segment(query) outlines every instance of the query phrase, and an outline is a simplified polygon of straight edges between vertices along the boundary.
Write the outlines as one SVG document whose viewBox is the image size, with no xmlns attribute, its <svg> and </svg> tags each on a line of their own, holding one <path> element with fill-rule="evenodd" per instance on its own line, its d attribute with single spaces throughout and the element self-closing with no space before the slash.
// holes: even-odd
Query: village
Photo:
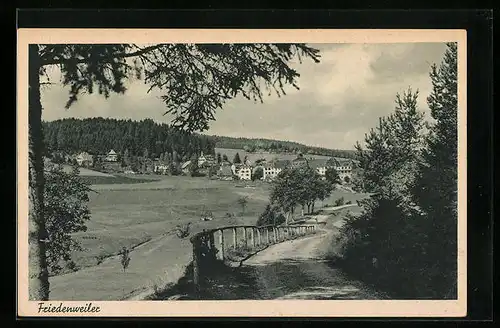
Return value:
<svg viewBox="0 0 500 328">
<path fill-rule="evenodd" d="M 320 158 L 307 157 L 299 153 L 295 159 L 283 159 L 278 155 L 271 159 L 260 158 L 252 161 L 246 156 L 241 160 L 238 152 L 232 162 L 225 156 L 206 154 L 201 154 L 189 160 L 181 161 L 177 164 L 158 158 L 153 159 L 142 157 L 138 158 L 139 164 L 134 167 L 125 163 L 122 155 L 111 149 L 106 155 L 92 155 L 85 151 L 71 156 L 65 155 L 65 161 L 83 167 L 107 173 L 140 174 L 207 176 L 212 179 L 217 179 L 225 181 L 242 180 L 253 181 L 257 180 L 272 181 L 283 169 L 307 166 L 314 169 L 324 180 L 327 168 L 334 168 L 338 174 L 342 184 L 350 184 L 356 171 L 357 166 L 354 160 L 334 157 Z M 178 172 L 173 173 L 174 169 Z"/>
</svg>

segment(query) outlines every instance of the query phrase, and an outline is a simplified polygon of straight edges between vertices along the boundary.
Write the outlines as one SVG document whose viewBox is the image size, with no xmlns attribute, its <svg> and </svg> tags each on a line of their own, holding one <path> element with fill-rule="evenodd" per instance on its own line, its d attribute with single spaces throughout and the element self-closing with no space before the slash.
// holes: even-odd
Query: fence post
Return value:
<svg viewBox="0 0 500 328">
<path fill-rule="evenodd" d="M 251 228 L 251 232 L 252 244 L 253 249 L 255 249 L 256 245 L 255 230 L 255 228 Z"/>
<path fill-rule="evenodd" d="M 217 258 L 215 242 L 215 237 L 214 232 L 210 232 L 210 233 L 208 236 L 208 240 L 210 256 L 210 260 L 216 260 Z"/>
<path fill-rule="evenodd" d="M 220 257 L 223 262 L 224 260 L 224 233 L 222 229 L 220 231 L 219 241 L 220 247 Z"/>
<path fill-rule="evenodd" d="M 236 228 L 231 229 L 233 230 L 233 249 L 236 250 L 237 246 L 237 232 Z"/>
<path fill-rule="evenodd" d="M 245 242 L 245 247 L 249 246 L 248 245 L 247 238 L 247 228 L 245 227 L 243 227 L 243 238 Z"/>
<path fill-rule="evenodd" d="M 193 239 L 193 282 L 195 290 L 196 293 L 199 289 L 199 256 L 198 252 L 199 252 L 198 248 L 199 244 L 198 242 L 198 238 L 194 238 L 196 239 Z"/>
<path fill-rule="evenodd" d="M 260 247 L 262 243 L 261 233 L 261 229 L 259 228 L 257 228 L 258 242 L 258 246 Z"/>
<path fill-rule="evenodd" d="M 279 242 L 277 240 L 277 228 L 275 227 L 273 227 L 273 239 L 274 243 L 275 243 Z"/>
<path fill-rule="evenodd" d="M 268 246 L 270 243 L 270 238 L 269 227 L 266 227 L 267 241 Z"/>
</svg>

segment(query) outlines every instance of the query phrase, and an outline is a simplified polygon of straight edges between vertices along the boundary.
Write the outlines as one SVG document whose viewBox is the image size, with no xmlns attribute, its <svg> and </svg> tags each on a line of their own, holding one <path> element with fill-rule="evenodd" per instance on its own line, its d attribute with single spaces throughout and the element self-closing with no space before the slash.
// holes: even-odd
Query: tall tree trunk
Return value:
<svg viewBox="0 0 500 328">
<path fill-rule="evenodd" d="M 43 155 L 42 150 L 43 144 L 41 119 L 42 109 L 40 97 L 40 86 L 39 75 L 40 63 L 38 51 L 38 45 L 29 45 L 29 128 L 29 238 L 29 290 L 30 300 L 49 300 L 49 285 L 46 255 L 46 242 L 48 239 L 48 234 L 46 230 L 44 212 L 44 199 L 43 195 L 44 189 Z"/>
<path fill-rule="evenodd" d="M 313 201 L 311 205 L 311 213 L 315 213 L 314 212 L 315 201 Z"/>
</svg>

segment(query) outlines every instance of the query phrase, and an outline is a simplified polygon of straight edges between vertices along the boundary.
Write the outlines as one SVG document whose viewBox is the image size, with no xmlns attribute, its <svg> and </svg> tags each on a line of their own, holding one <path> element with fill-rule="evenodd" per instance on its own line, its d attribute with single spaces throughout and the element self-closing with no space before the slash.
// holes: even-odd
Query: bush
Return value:
<svg viewBox="0 0 500 328">
<path fill-rule="evenodd" d="M 350 200 L 345 203 L 347 205 L 348 204 L 352 204 L 352 200 L 351 202 Z"/>
<path fill-rule="evenodd" d="M 183 239 L 189 236 L 190 234 L 190 230 L 191 222 L 189 222 L 186 224 L 177 225 L 175 229 L 173 230 L 176 234 L 178 238 Z"/>
<path fill-rule="evenodd" d="M 102 263 L 106 257 L 105 255 L 102 254 L 95 256 L 97 266 L 98 265 L 102 264 Z"/>
<path fill-rule="evenodd" d="M 264 211 L 259 217 L 256 224 L 257 226 L 272 225 L 279 225 L 285 222 L 286 222 L 286 220 L 285 216 L 281 213 L 274 207 L 272 205 L 268 204 L 265 209 Z"/>
<path fill-rule="evenodd" d="M 125 247 L 124 246 L 120 252 L 120 261 L 122 266 L 123 272 L 125 272 L 129 265 L 131 259 L 129 255 L 130 251 Z"/>
<path fill-rule="evenodd" d="M 439 250 L 433 250 L 432 241 L 435 237 L 428 233 L 431 223 L 426 221 L 416 212 L 410 212 L 399 206 L 401 201 L 398 197 L 392 198 L 387 197 L 379 200 L 370 199 L 361 201 L 364 211 L 359 217 L 349 214 L 344 225 L 341 229 L 338 241 L 341 246 L 341 253 L 343 268 L 347 273 L 390 293 L 395 297 L 404 299 L 421 298 L 440 298 L 448 288 L 444 277 L 448 272 L 440 272 L 439 265 Z"/>
<path fill-rule="evenodd" d="M 336 206 L 340 206 L 344 205 L 344 197 L 341 197 L 337 199 L 334 204 Z"/>
</svg>

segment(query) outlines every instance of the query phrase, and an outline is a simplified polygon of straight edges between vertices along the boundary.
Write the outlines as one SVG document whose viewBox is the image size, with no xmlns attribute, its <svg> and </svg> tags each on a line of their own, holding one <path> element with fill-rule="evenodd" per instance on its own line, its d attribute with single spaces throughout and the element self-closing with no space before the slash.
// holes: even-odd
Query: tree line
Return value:
<svg viewBox="0 0 500 328">
<path fill-rule="evenodd" d="M 238 138 L 232 137 L 211 135 L 211 139 L 215 142 L 215 147 L 219 148 L 236 149 L 242 149 L 250 153 L 260 151 L 267 151 L 273 153 L 299 153 L 315 155 L 320 155 L 334 157 L 348 158 L 355 159 L 355 150 L 350 150 L 328 149 L 327 148 L 310 146 L 304 145 L 296 142 L 257 138 L 248 138 L 240 137 Z"/>
<path fill-rule="evenodd" d="M 198 134 L 185 133 L 166 124 L 159 124 L 150 119 L 146 119 L 139 121 L 104 118 L 92 118 L 82 119 L 68 118 L 43 123 L 43 139 L 47 152 L 61 151 L 72 154 L 77 152 L 86 151 L 92 154 L 105 154 L 112 149 L 122 154 L 127 153 L 127 156 L 138 156 L 150 158 L 171 157 L 189 158 L 193 155 L 201 153 L 214 154 L 215 144 L 209 137 Z"/>
<path fill-rule="evenodd" d="M 417 108 L 418 92 L 409 89 L 401 95 L 397 94 L 395 110 L 391 115 L 381 118 L 378 126 L 367 133 L 363 145 L 357 144 L 357 157 L 362 168 L 360 188 L 373 193 L 371 198 L 361 201 L 363 212 L 360 216 L 350 216 L 341 230 L 342 258 L 344 269 L 357 277 L 374 284 L 401 298 L 453 299 L 457 297 L 457 100 L 457 43 L 448 43 L 442 64 L 431 66 L 430 78 L 432 83 L 432 91 L 427 100 L 434 123 L 425 123 L 423 112 Z"/>
</svg>

